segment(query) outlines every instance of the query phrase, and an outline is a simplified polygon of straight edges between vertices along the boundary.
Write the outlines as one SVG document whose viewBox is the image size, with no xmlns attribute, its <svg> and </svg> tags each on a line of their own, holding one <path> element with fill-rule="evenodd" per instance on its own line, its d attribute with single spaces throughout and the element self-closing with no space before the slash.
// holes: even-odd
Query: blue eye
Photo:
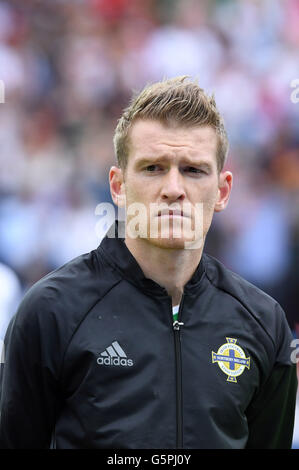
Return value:
<svg viewBox="0 0 299 470">
<path fill-rule="evenodd" d="M 145 170 L 149 172 L 153 172 L 157 170 L 158 168 L 158 166 L 153 164 L 154 165 L 150 165 L 145 168 Z"/>
<path fill-rule="evenodd" d="M 193 167 L 187 167 L 186 170 L 188 172 L 198 174 L 203 173 L 203 170 Z"/>
</svg>

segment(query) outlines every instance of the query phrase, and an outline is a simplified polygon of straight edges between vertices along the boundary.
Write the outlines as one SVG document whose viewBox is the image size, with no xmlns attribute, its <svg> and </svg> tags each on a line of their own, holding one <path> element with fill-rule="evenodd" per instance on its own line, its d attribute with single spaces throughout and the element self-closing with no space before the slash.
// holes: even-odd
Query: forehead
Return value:
<svg viewBox="0 0 299 470">
<path fill-rule="evenodd" d="M 191 126 L 169 125 L 153 120 L 143 120 L 139 119 L 132 125 L 129 136 L 130 142 L 129 146 L 130 150 L 129 153 L 131 158 L 145 154 L 149 156 L 153 152 L 155 157 L 158 153 L 164 154 L 187 154 L 191 157 L 206 155 L 216 156 L 218 138 L 215 131 L 211 126 Z"/>
</svg>

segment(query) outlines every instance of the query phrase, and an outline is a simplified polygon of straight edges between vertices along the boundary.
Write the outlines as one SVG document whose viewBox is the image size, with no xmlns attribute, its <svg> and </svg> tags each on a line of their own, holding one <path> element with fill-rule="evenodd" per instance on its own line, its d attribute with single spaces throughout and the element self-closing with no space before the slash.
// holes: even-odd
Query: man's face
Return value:
<svg viewBox="0 0 299 470">
<path fill-rule="evenodd" d="M 226 205 L 231 186 L 230 172 L 218 174 L 216 157 L 217 143 L 217 137 L 213 128 L 208 126 L 192 127 L 166 126 L 158 121 L 146 120 L 138 120 L 133 125 L 130 132 L 130 152 L 126 169 L 124 173 L 119 169 L 110 169 L 110 185 L 113 198 L 116 180 L 120 182 L 119 190 L 126 205 L 127 236 L 143 238 L 153 245 L 165 248 L 179 249 L 191 246 L 193 241 L 198 243 L 194 246 L 200 248 L 212 221 L 214 211 L 221 211 Z"/>
</svg>

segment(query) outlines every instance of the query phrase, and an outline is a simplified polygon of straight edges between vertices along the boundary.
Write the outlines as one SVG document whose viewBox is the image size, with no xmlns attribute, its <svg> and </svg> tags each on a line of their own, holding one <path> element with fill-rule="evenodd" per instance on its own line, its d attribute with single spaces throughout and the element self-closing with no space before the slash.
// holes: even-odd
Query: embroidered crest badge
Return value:
<svg viewBox="0 0 299 470">
<path fill-rule="evenodd" d="M 246 357 L 246 356 L 242 348 L 235 343 L 237 343 L 237 339 L 227 337 L 226 340 L 227 342 L 221 346 L 216 353 L 212 350 L 212 363 L 217 363 L 221 370 L 228 376 L 227 381 L 236 383 L 237 381 L 236 377 L 240 376 L 244 372 L 245 368 L 250 368 L 250 357 Z"/>
</svg>

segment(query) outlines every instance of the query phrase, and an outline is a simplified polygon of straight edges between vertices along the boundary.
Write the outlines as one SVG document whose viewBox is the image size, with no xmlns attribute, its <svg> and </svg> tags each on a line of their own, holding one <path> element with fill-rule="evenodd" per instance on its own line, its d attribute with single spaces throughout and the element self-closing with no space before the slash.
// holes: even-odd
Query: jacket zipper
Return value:
<svg viewBox="0 0 299 470">
<path fill-rule="evenodd" d="M 174 340 L 175 350 L 176 372 L 176 407 L 177 429 L 176 444 L 176 448 L 183 448 L 183 420 L 182 387 L 182 366 L 181 351 L 180 328 L 185 324 L 181 320 L 182 310 L 184 295 L 182 297 L 178 314 L 178 320 L 173 322 Z"/>
</svg>

